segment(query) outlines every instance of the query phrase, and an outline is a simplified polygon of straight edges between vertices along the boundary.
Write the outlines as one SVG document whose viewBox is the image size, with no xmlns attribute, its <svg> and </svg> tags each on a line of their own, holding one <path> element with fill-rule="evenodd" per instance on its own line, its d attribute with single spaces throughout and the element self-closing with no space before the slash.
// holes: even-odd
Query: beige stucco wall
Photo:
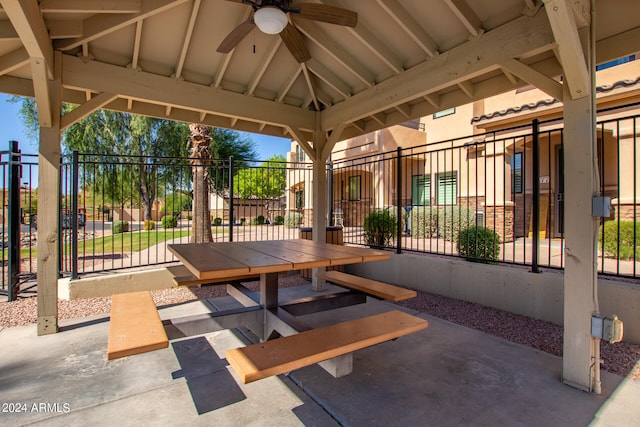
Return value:
<svg viewBox="0 0 640 427">
<path fill-rule="evenodd" d="M 554 271 L 539 273 L 531 273 L 528 268 L 484 265 L 457 259 L 407 254 L 392 254 L 391 260 L 382 262 L 369 263 L 347 266 L 346 271 L 363 276 L 401 285 L 410 288 L 472 302 L 539 319 L 552 322 L 559 325 L 563 325 L 563 274 Z M 640 345 L 640 285 L 600 279 L 599 284 L 600 311 L 605 316 L 617 314 L 624 323 L 624 341 Z"/>
</svg>

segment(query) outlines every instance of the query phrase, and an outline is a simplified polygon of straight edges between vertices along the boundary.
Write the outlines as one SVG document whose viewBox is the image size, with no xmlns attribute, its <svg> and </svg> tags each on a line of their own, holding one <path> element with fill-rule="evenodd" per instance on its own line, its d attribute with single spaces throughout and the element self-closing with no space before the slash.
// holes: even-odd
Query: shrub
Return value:
<svg viewBox="0 0 640 427">
<path fill-rule="evenodd" d="M 407 219 L 407 213 L 405 209 L 401 207 L 400 211 L 401 217 L 400 215 L 401 223 L 401 229 L 404 230 Z M 398 210 L 397 206 L 388 206 L 384 208 L 384 210 L 389 212 L 389 214 L 397 218 Z"/>
<path fill-rule="evenodd" d="M 145 220 L 144 222 L 143 229 L 147 231 L 154 230 L 155 228 L 155 222 L 152 220 Z"/>
<path fill-rule="evenodd" d="M 129 231 L 129 225 L 128 221 L 124 220 L 120 220 L 112 223 L 112 234 L 117 234 L 127 232 Z"/>
<path fill-rule="evenodd" d="M 464 257 L 470 261 L 486 263 L 494 263 L 498 260 L 500 249 L 500 237 L 494 230 L 480 226 L 473 226 L 460 231 L 457 241 L 457 248 L 459 255 Z"/>
<path fill-rule="evenodd" d="M 382 210 L 376 210 L 372 212 L 364 218 L 364 223 L 363 227 L 364 231 L 366 244 L 372 247 L 387 247 L 397 235 L 397 224 L 398 220 L 395 214 L 392 214 L 390 210 L 384 209 Z"/>
<path fill-rule="evenodd" d="M 265 223 L 265 217 L 262 215 L 258 215 L 260 216 L 256 217 L 254 221 L 255 225 L 264 225 Z"/>
<path fill-rule="evenodd" d="M 285 227 L 290 228 L 298 228 L 300 225 L 302 221 L 302 214 L 297 212 L 290 212 L 292 213 L 287 213 L 284 217 L 284 223 Z"/>
<path fill-rule="evenodd" d="M 438 236 L 449 241 L 455 242 L 458 237 L 461 230 L 473 227 L 475 227 L 475 216 L 473 211 L 463 206 L 447 206 L 438 209 L 438 215 L 437 226 Z"/>
<path fill-rule="evenodd" d="M 438 214 L 438 210 L 436 207 L 426 206 L 416 206 L 411 209 L 409 222 L 410 220 L 411 232 L 412 236 L 426 238 L 430 238 L 437 232 Z"/>
<path fill-rule="evenodd" d="M 163 217 L 162 218 L 162 227 L 166 229 L 169 228 L 173 228 L 177 227 L 177 222 L 178 224 L 177 218 L 172 215 L 167 215 Z"/>
<path fill-rule="evenodd" d="M 631 260 L 640 256 L 640 249 L 638 246 L 640 243 L 640 223 L 629 221 L 618 221 L 612 220 L 604 222 L 604 239 L 603 236 L 603 229 L 601 226 L 598 236 L 599 247 L 601 251 L 610 256 L 618 258 L 621 260 Z M 634 246 L 634 232 L 637 239 Z"/>
<path fill-rule="evenodd" d="M 222 224 L 222 219 L 223 218 L 217 217 L 213 219 L 212 224 L 214 226 L 221 226 Z"/>
<path fill-rule="evenodd" d="M 273 225 L 283 225 L 285 221 L 284 216 L 279 215 L 275 217 Z"/>
</svg>

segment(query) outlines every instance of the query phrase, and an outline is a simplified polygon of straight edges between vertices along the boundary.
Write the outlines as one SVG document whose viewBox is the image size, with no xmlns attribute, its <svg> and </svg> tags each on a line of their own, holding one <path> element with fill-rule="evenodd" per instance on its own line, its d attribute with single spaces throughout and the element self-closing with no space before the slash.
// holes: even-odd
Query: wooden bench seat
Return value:
<svg viewBox="0 0 640 427">
<path fill-rule="evenodd" d="M 179 286 L 186 286 L 221 283 L 219 284 L 225 284 L 236 281 L 247 281 L 260 280 L 260 274 L 254 274 L 237 276 L 221 279 L 200 279 L 195 276 L 183 265 L 178 265 L 176 266 L 166 267 L 173 277 L 172 279 L 175 284 Z"/>
<path fill-rule="evenodd" d="M 375 280 L 336 271 L 317 272 L 317 277 L 343 287 L 360 291 L 376 297 L 392 301 L 400 301 L 416 297 L 417 293 L 413 290 L 408 289 Z"/>
<path fill-rule="evenodd" d="M 428 321 L 397 310 L 392 311 L 329 326 L 313 329 L 289 336 L 226 351 L 226 359 L 245 383 L 284 373 L 393 339 L 424 329 L 428 326 Z"/>
<path fill-rule="evenodd" d="M 152 297 L 149 291 L 135 292 L 112 295 L 112 302 L 107 349 L 107 359 L 109 360 L 168 347 L 168 339 Z"/>
</svg>

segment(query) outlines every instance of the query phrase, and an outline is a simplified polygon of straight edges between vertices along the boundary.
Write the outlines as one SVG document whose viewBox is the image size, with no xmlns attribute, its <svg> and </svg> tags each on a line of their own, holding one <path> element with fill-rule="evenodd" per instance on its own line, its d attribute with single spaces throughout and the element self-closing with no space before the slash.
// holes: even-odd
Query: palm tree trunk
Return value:
<svg viewBox="0 0 640 427">
<path fill-rule="evenodd" d="M 211 140 L 210 131 L 207 126 L 200 124 L 190 124 L 190 162 L 192 166 L 193 186 L 193 215 L 192 231 L 190 241 L 192 243 L 203 243 L 212 241 L 211 224 L 209 205 L 209 177 L 208 168 L 211 162 L 211 155 L 210 146 Z"/>
</svg>

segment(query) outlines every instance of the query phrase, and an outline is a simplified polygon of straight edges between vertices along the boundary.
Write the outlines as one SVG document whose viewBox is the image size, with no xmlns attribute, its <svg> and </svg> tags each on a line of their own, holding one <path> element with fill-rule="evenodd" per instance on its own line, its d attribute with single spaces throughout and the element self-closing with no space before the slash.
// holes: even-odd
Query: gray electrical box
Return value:
<svg viewBox="0 0 640 427">
<path fill-rule="evenodd" d="M 592 317 L 591 327 L 592 329 L 591 333 L 593 337 L 602 339 L 610 342 L 611 343 L 616 343 L 622 341 L 623 335 L 623 322 L 614 314 L 611 318 L 605 318 L 597 316 Z"/>
<path fill-rule="evenodd" d="M 592 217 L 602 217 L 607 218 L 611 216 L 611 198 L 602 196 L 594 196 L 592 199 Z"/>
</svg>

